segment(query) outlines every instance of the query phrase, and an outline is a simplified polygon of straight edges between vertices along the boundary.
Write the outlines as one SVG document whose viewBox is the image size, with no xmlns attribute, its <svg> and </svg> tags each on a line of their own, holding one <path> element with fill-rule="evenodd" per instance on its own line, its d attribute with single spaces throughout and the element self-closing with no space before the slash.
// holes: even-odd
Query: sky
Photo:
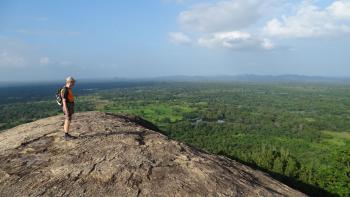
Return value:
<svg viewBox="0 0 350 197">
<path fill-rule="evenodd" d="M 194 0 L 130 0 L 126 1 L 68 0 L 53 1 L 41 0 L 0 0 L 0 81 L 26 81 L 59 80 L 71 75 L 77 78 L 138 78 L 180 75 L 200 76 L 253 74 L 262 75 L 278 75 L 291 74 L 317 76 L 350 77 L 350 0 Z"/>
</svg>

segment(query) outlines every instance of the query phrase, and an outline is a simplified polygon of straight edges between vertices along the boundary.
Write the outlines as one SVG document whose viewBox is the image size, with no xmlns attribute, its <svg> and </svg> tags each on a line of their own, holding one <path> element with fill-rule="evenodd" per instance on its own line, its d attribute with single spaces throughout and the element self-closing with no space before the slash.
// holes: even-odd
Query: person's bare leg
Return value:
<svg viewBox="0 0 350 197">
<path fill-rule="evenodd" d="M 65 133 L 69 133 L 70 121 L 69 119 L 65 119 L 64 127 L 64 131 Z"/>
</svg>

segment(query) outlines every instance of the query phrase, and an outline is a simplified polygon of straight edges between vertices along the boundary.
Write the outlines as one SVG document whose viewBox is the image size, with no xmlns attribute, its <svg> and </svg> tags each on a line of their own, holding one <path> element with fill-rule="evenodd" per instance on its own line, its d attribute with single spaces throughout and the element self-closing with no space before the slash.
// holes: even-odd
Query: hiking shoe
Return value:
<svg viewBox="0 0 350 197">
<path fill-rule="evenodd" d="M 64 138 L 66 141 L 70 140 L 77 139 L 77 137 L 73 136 L 68 133 L 65 133 Z"/>
</svg>

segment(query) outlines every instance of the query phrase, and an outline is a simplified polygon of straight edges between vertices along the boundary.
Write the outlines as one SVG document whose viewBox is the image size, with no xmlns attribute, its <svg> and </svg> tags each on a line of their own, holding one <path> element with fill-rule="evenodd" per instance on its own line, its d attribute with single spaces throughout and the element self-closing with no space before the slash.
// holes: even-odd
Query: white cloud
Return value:
<svg viewBox="0 0 350 197">
<path fill-rule="evenodd" d="M 327 8 L 331 14 L 340 19 L 350 19 L 350 1 L 348 0 L 338 0 L 340 1 L 336 1 L 331 5 Z"/>
<path fill-rule="evenodd" d="M 170 32 L 169 34 L 169 38 L 172 43 L 179 44 L 189 44 L 191 43 L 191 39 L 185 34 L 181 32 Z"/>
<path fill-rule="evenodd" d="M 264 28 L 265 33 L 271 36 L 275 36 L 287 38 L 292 37 L 302 38 L 305 37 L 312 37 L 337 35 L 346 33 L 350 33 L 350 1 L 346 0 L 340 0 L 334 2 L 327 7 L 321 8 L 315 5 L 309 1 L 305 1 L 301 3 L 297 10 L 295 14 L 290 16 L 283 16 L 279 19 L 275 18 L 267 22 L 266 26 Z"/>
<path fill-rule="evenodd" d="M 189 32 L 196 36 L 197 44 L 198 46 L 211 48 L 226 48 L 234 50 L 267 50 L 272 49 L 276 46 L 271 41 L 260 36 L 257 30 L 256 24 L 263 18 L 270 14 L 267 10 L 272 13 L 275 9 L 271 6 L 277 1 L 273 0 L 268 1 L 258 0 L 222 0 L 209 4 L 199 4 L 195 5 L 190 9 L 181 12 L 178 17 L 178 20 L 181 27 L 185 32 Z M 190 38 L 183 33 L 179 32 L 169 33 L 170 40 L 174 43 L 189 43 L 191 42 Z M 253 31 L 255 33 L 249 33 Z"/>
<path fill-rule="evenodd" d="M 16 54 L 12 53 L 9 52 L 4 50 L 0 52 L 0 67 L 21 67 L 25 65 L 26 63 L 26 62 L 23 57 L 20 56 Z"/>
<path fill-rule="evenodd" d="M 50 64 L 51 61 L 49 57 L 41 57 L 39 63 L 40 61 L 40 65 L 46 65 Z"/>
<path fill-rule="evenodd" d="M 213 34 L 201 37 L 198 39 L 198 43 L 200 46 L 212 48 L 215 47 L 222 47 L 235 50 L 261 50 L 261 49 L 265 50 L 269 50 L 274 48 L 274 45 L 270 40 L 266 39 L 262 39 L 245 32 L 235 31 L 230 31 L 232 32 L 227 32 L 213 33 Z"/>
<path fill-rule="evenodd" d="M 264 49 L 271 50 L 269 49 L 274 49 L 275 48 L 275 44 L 270 40 L 265 38 L 260 41 L 262 41 L 261 44 L 262 48 Z"/>
<path fill-rule="evenodd" d="M 190 9 L 182 12 L 178 15 L 178 20 L 182 28 L 186 30 L 192 31 L 207 32 L 230 31 L 236 30 L 248 27 L 256 22 L 260 19 L 262 15 L 262 10 L 268 5 L 267 1 L 257 0 L 228 0 L 224 1 L 220 1 L 216 3 L 212 4 L 203 4 L 197 5 Z"/>
<path fill-rule="evenodd" d="M 198 46 L 207 47 L 221 47 L 238 50 L 245 49 L 261 49 L 268 50 L 286 47 L 275 46 L 273 40 L 279 38 L 305 38 L 325 36 L 337 36 L 350 33 L 350 0 L 337 0 L 333 1 L 326 6 L 318 6 L 316 0 L 305 0 L 297 2 L 282 0 L 278 1 L 272 0 L 268 1 L 258 0 L 220 0 L 213 3 L 201 4 L 196 4 L 191 8 L 183 11 L 178 15 L 178 19 L 180 27 L 184 33 L 178 32 L 168 34 L 172 43 L 185 43 L 194 42 L 185 34 L 191 34 L 197 42 Z"/>
</svg>

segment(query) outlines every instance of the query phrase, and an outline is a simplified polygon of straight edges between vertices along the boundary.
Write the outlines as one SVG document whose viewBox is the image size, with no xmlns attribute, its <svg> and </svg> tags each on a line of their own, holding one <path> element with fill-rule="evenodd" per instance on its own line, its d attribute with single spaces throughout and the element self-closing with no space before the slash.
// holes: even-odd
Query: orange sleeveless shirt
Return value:
<svg viewBox="0 0 350 197">
<path fill-rule="evenodd" d="M 61 96 L 62 94 L 64 97 L 65 91 L 64 93 L 65 89 L 68 91 L 67 96 L 67 102 L 74 102 L 74 98 L 71 88 L 62 88 L 61 92 Z"/>
</svg>

